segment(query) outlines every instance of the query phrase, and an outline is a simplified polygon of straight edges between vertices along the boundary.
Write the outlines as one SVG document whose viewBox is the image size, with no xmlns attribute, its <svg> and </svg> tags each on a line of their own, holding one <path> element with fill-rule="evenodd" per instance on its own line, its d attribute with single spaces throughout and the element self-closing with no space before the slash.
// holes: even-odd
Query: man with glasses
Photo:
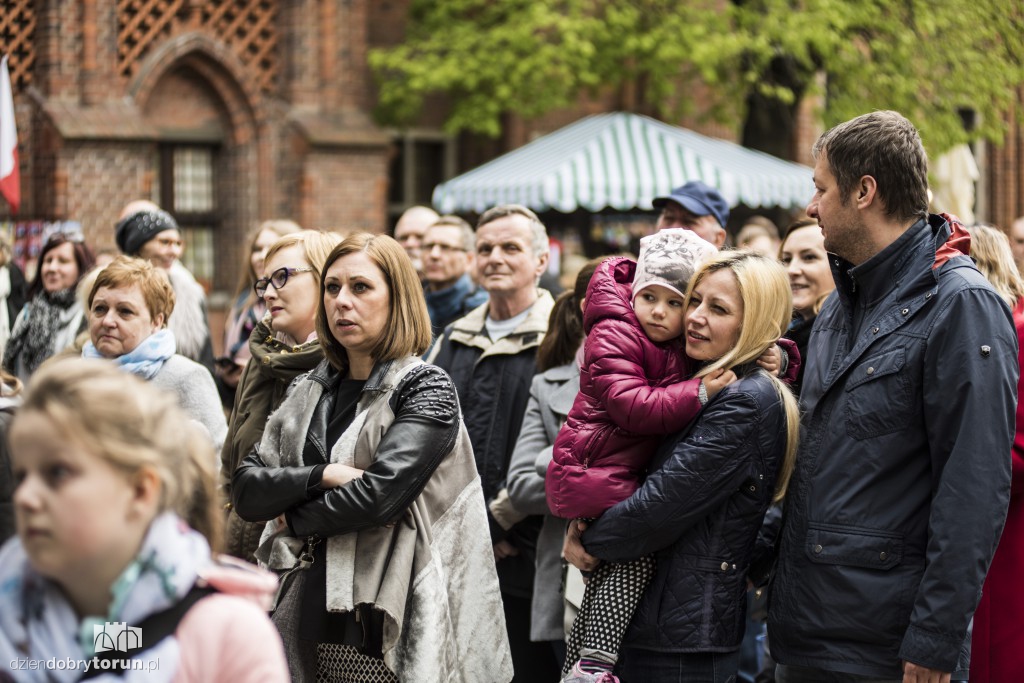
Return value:
<svg viewBox="0 0 1024 683">
<path fill-rule="evenodd" d="M 438 336 L 446 326 L 488 301 L 488 293 L 471 280 L 470 271 L 474 257 L 475 235 L 470 225 L 459 216 L 447 215 L 440 218 L 425 231 L 421 248 L 425 296 L 434 336 Z"/>
</svg>

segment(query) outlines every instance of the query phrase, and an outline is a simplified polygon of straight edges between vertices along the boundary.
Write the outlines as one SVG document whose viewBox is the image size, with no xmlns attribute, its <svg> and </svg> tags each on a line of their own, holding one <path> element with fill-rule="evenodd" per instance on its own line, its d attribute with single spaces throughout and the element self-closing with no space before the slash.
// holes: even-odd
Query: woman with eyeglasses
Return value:
<svg viewBox="0 0 1024 683">
<path fill-rule="evenodd" d="M 239 382 L 229 422 L 229 432 L 221 452 L 221 472 L 223 489 L 228 501 L 231 497 L 231 477 L 236 467 L 260 440 L 268 417 L 283 401 L 287 388 L 295 377 L 316 367 L 325 357 L 317 340 L 315 321 L 320 283 L 320 272 L 329 253 L 342 239 L 340 234 L 302 231 L 284 236 L 272 244 L 266 253 L 263 268 L 265 275 L 254 282 L 253 293 L 264 305 L 265 315 L 255 326 L 247 342 L 252 360 L 246 364 Z M 247 522 L 239 518 L 229 503 L 225 537 L 225 552 L 251 562 L 265 524 Z"/>
<path fill-rule="evenodd" d="M 108 359 L 125 371 L 140 377 L 177 396 L 179 404 L 187 415 L 206 429 L 214 449 L 220 450 L 227 432 L 227 426 L 213 379 L 204 366 L 176 352 L 177 345 L 174 333 L 166 325 L 176 305 L 176 296 L 166 272 L 147 261 L 122 255 L 99 271 L 87 297 L 89 341 L 82 348 L 82 357 Z"/>
<path fill-rule="evenodd" d="M 261 222 L 250 236 L 243 267 L 243 273 L 236 291 L 234 303 L 228 315 L 225 327 L 224 344 L 224 355 L 216 359 L 215 376 L 226 409 L 230 409 L 233 404 L 237 386 L 244 368 L 250 357 L 249 346 L 249 337 L 266 312 L 263 300 L 255 294 L 254 287 L 256 280 L 264 276 L 265 257 L 270 247 L 280 238 L 300 231 L 301 227 L 293 221 L 285 219 L 274 219 Z"/>
<path fill-rule="evenodd" d="M 73 344 L 76 336 L 85 326 L 84 312 L 75 295 L 76 287 L 82 276 L 95 265 L 95 257 L 92 251 L 84 242 L 81 234 L 56 233 L 47 240 L 38 258 L 38 270 L 28 290 L 29 302 L 22 310 L 13 326 L 3 357 L 3 368 L 25 382 L 42 362 Z"/>
</svg>

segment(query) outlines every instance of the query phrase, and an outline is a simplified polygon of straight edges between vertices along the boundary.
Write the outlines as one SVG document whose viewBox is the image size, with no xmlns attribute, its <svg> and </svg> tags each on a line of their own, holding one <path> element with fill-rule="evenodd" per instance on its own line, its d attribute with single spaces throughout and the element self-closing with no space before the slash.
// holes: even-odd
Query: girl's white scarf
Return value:
<svg viewBox="0 0 1024 683">
<path fill-rule="evenodd" d="M 18 537 L 12 538 L 0 550 L 0 664 L 16 669 L 10 672 L 16 681 L 70 683 L 80 679 L 95 653 L 95 628 L 110 624 L 137 625 L 149 615 L 166 609 L 182 598 L 195 583 L 200 569 L 211 562 L 209 547 L 205 539 L 172 513 L 164 513 L 151 524 L 139 553 L 111 588 L 112 599 L 106 616 L 79 620 L 60 587 L 33 570 Z M 125 672 L 123 676 L 112 673 L 95 678 L 99 683 L 136 682 L 158 683 L 172 680 L 178 668 L 179 648 L 176 638 L 168 636 L 155 647 L 138 654 L 143 662 L 158 661 L 158 669 Z M 23 660 L 28 663 L 24 670 L 11 664 Z M 29 669 L 35 661 L 36 670 Z"/>
</svg>

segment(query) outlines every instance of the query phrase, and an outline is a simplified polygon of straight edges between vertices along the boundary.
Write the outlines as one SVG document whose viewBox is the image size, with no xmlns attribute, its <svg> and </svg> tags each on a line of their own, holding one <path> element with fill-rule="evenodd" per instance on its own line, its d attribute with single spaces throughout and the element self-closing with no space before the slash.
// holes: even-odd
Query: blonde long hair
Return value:
<svg viewBox="0 0 1024 683">
<path fill-rule="evenodd" d="M 792 316 L 792 296 L 787 274 L 783 266 L 775 260 L 754 253 L 737 251 L 723 251 L 719 255 L 702 265 L 692 279 L 686 294 L 686 301 L 690 300 L 694 290 L 709 274 L 723 270 L 731 271 L 737 285 L 743 305 L 743 318 L 737 343 L 725 355 L 698 371 L 695 377 L 703 377 L 722 368 L 728 369 L 753 362 L 783 335 Z M 770 378 L 780 397 L 786 413 L 787 433 L 786 451 L 779 471 L 773 503 L 783 499 L 794 467 L 799 437 L 800 416 L 798 404 L 790 389 L 773 374 L 764 373 Z"/>
<path fill-rule="evenodd" d="M 206 537 L 214 551 L 220 548 L 221 526 L 213 468 L 215 454 L 208 435 L 183 413 L 175 397 L 105 361 L 69 357 L 45 363 L 33 376 L 15 421 L 28 412 L 39 412 L 53 422 L 61 434 L 129 476 L 144 468 L 154 470 L 161 483 L 161 497 L 158 512 L 173 511 Z"/>
<path fill-rule="evenodd" d="M 979 224 L 966 229 L 971 237 L 970 255 L 975 261 L 977 267 L 1001 297 L 1013 309 L 1024 295 L 1024 283 L 1013 258 L 1012 249 L 1007 235 L 994 227 Z"/>
</svg>

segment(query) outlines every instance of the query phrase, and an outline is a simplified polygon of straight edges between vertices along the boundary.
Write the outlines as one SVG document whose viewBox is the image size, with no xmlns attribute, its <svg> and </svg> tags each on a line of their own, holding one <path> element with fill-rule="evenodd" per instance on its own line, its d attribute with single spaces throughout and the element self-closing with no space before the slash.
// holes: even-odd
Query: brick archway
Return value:
<svg viewBox="0 0 1024 683">
<path fill-rule="evenodd" d="M 215 202 L 219 221 L 212 235 L 213 261 L 212 286 L 214 290 L 230 291 L 236 282 L 248 231 L 267 210 L 268 193 L 261 190 L 269 182 L 267 164 L 260 162 L 268 156 L 266 100 L 235 53 L 218 40 L 202 33 L 188 33 L 169 39 L 149 52 L 128 84 L 127 93 L 150 121 L 156 118 L 154 110 L 167 95 L 166 87 L 183 93 L 183 108 L 189 99 L 215 104 L 223 137 L 217 143 L 215 170 Z M 157 139 L 158 145 L 181 143 L 181 133 L 168 135 L 167 131 L 178 129 L 161 115 L 160 124 L 153 127 L 166 137 Z M 183 119 L 181 127 L 187 134 L 188 121 Z"/>
<path fill-rule="evenodd" d="M 188 33 L 168 40 L 149 53 L 128 85 L 127 94 L 143 109 L 164 75 L 178 68 L 187 67 L 202 75 L 222 100 L 229 117 L 232 140 L 235 144 L 247 144 L 255 139 L 259 125 L 265 121 L 263 96 L 247 76 L 246 68 L 226 45 L 202 33 Z"/>
</svg>

